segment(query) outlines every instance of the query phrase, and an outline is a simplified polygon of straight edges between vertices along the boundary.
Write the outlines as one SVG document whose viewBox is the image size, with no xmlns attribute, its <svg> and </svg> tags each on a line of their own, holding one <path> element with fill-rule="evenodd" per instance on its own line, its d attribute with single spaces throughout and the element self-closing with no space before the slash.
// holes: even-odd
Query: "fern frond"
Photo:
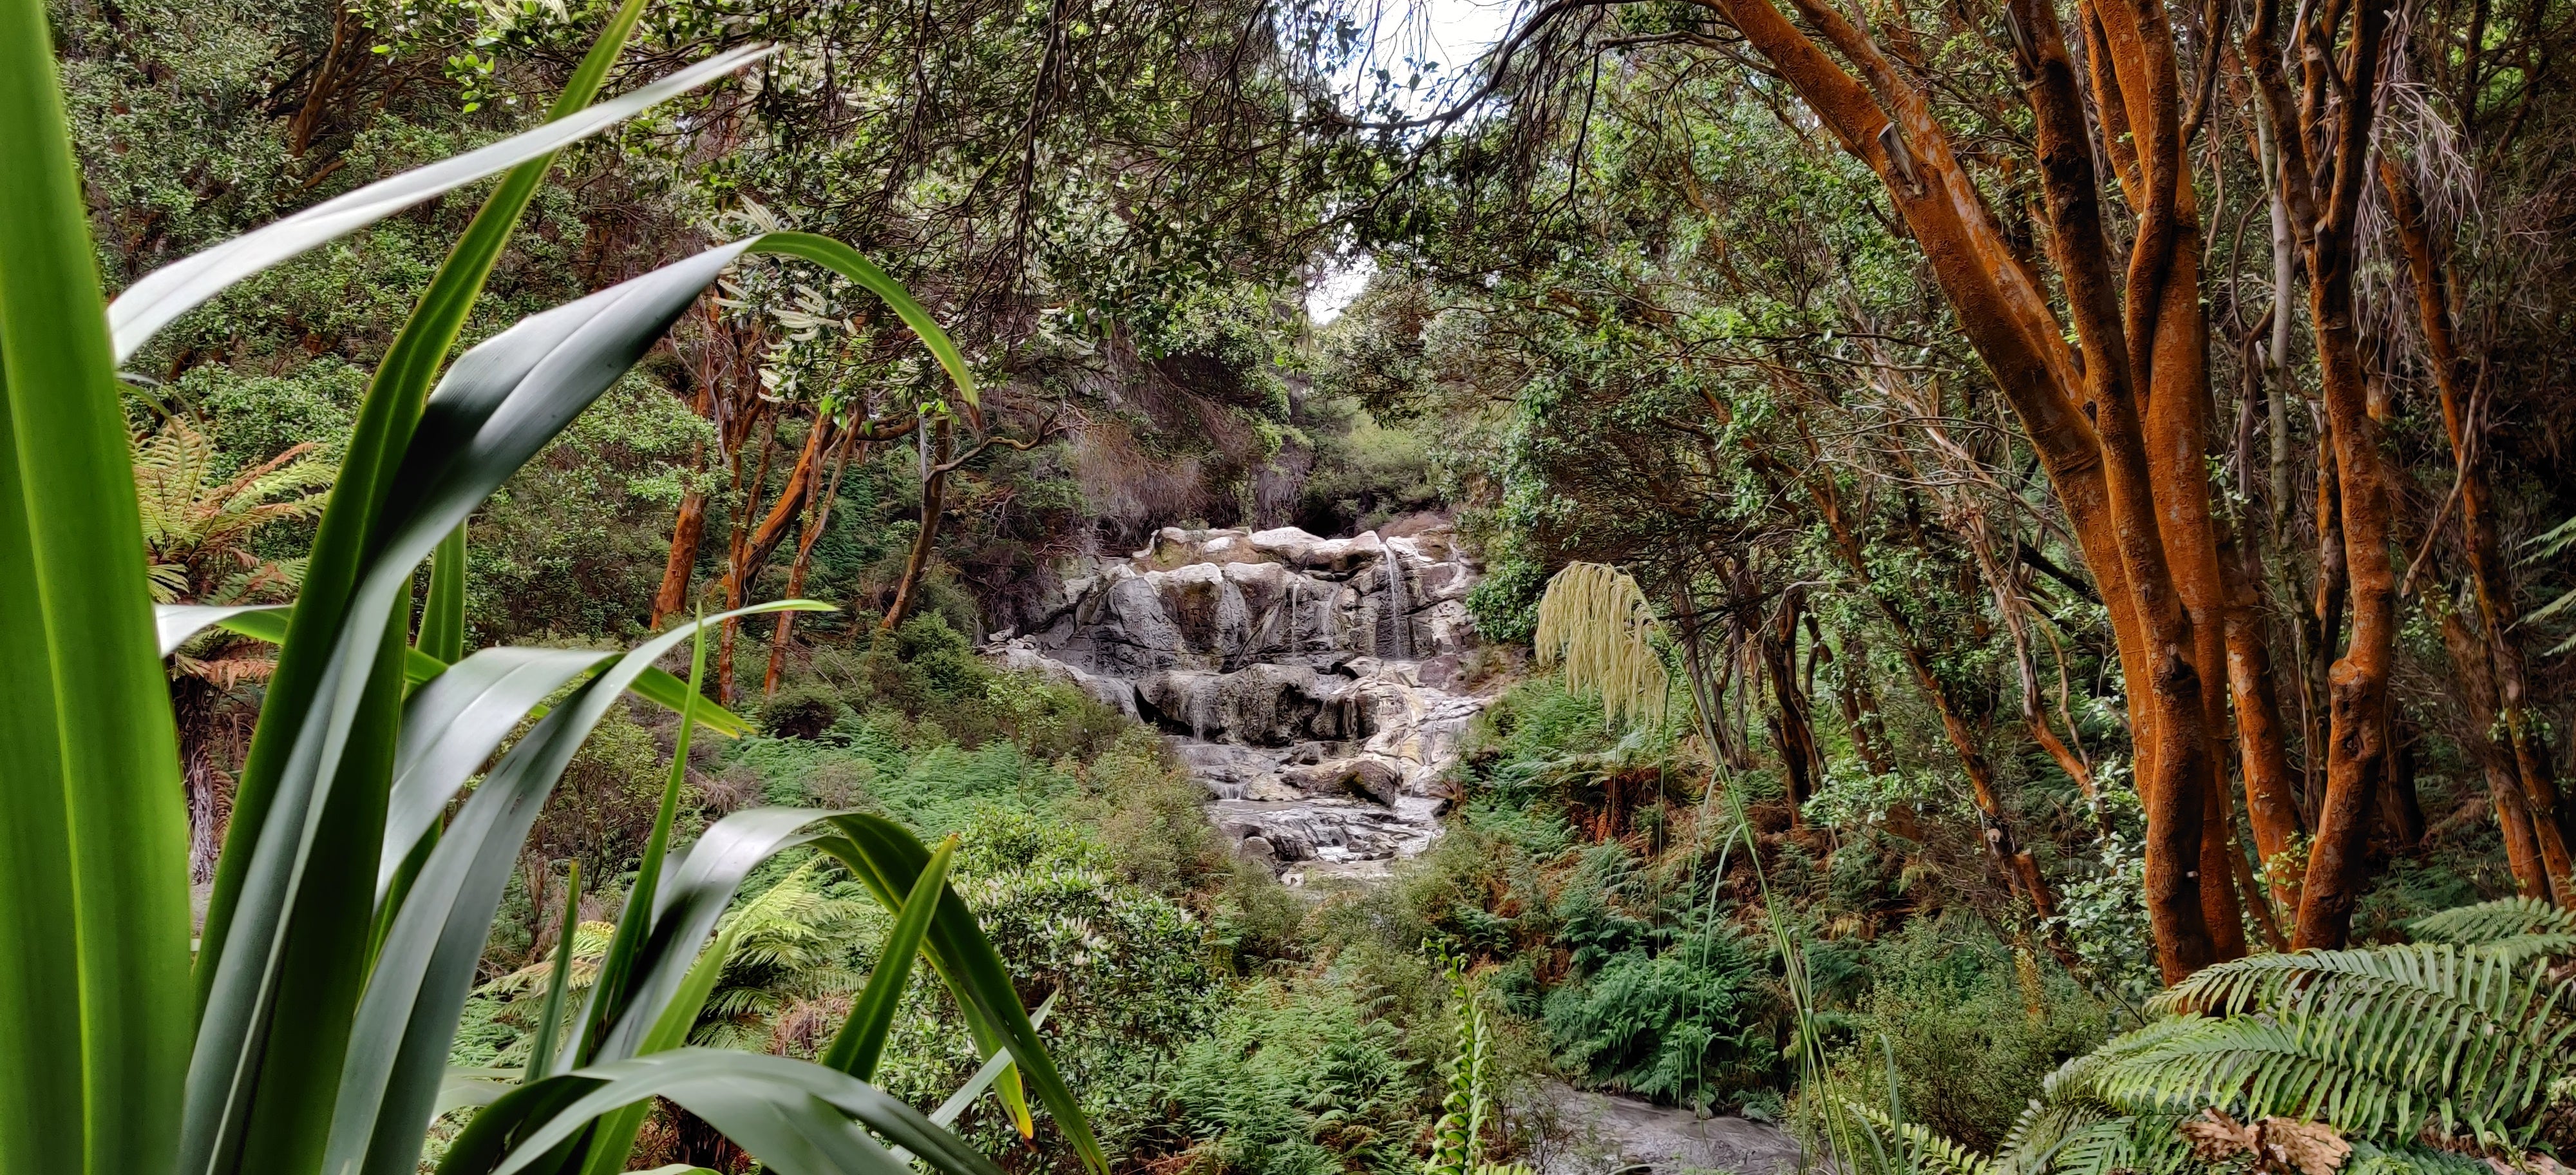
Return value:
<svg viewBox="0 0 2576 1175">
<path fill-rule="evenodd" d="M 2534 897 L 2516 896 L 2441 911 L 2409 923 L 2407 928 L 2418 941 L 2473 945 L 2525 935 L 2576 935 L 2576 911 L 2557 909 Z"/>
<path fill-rule="evenodd" d="M 2129 1050 L 2103 1066 L 2094 1080 L 2103 1097 L 2134 1109 L 2183 1111 L 2212 1106 L 2246 1118 L 2277 1116 L 2320 1120 L 2353 1137 L 2410 1138 L 2429 1120 L 2448 1134 L 2464 1127 L 2483 1144 L 2520 1147 L 2534 1134 L 2546 1081 L 2567 1066 L 2568 1023 L 2538 1016 L 2519 1023 L 2498 1018 L 2442 1015 L 2458 1006 L 2423 1002 L 2322 999 L 2299 1007 L 2222 1019 L 2185 1015 L 2147 1047 Z M 2335 983 L 2316 984 L 2331 997 Z"/>
<path fill-rule="evenodd" d="M 2125 1107 L 2114 1105 L 2102 1090 L 2101 1077 L 2113 1067 L 2128 1058 L 2151 1051 L 2168 1039 L 2194 1031 L 2194 1020 L 2187 1016 L 2156 1021 L 2110 1040 L 2089 1053 L 2071 1058 L 2041 1081 L 2041 1096 L 2046 1105 L 2056 1107 L 2087 1107 L 2116 1113 L 2125 1112 Z"/>
<path fill-rule="evenodd" d="M 2167 1013 L 2201 1012 L 2220 1016 L 2306 1007 L 2322 1013 L 2334 1010 L 2369 1019 L 2397 1013 L 2434 1017 L 2443 1023 L 2491 1021 L 2480 1027 L 2517 1031 L 2536 1017 L 2547 1018 L 2565 993 L 2551 988 L 2545 969 L 2504 954 L 2443 944 L 2418 944 L 2367 949 L 2258 955 L 2206 968 L 2152 998 L 2150 1009 Z"/>
<path fill-rule="evenodd" d="M 2095 1121 L 2068 1136 L 2057 1150 L 2052 1165 L 2041 1169 L 2053 1175 L 2103 1175 L 2140 1169 L 2136 1157 L 2140 1118 L 2120 1117 Z"/>
<path fill-rule="evenodd" d="M 1908 1159 L 1908 1168 L 1936 1175 L 1997 1175 L 1993 1164 L 1987 1158 L 1919 1123 L 1894 1121 L 1883 1111 L 1859 1102 L 1846 1100 L 1845 1106 L 1871 1130 L 1897 1143 Z"/>
<path fill-rule="evenodd" d="M 2494 1175 L 2493 1169 L 2477 1156 L 2448 1152 L 2416 1144 L 2384 1149 L 2364 1141 L 2354 1140 L 2354 1153 L 2341 1175 Z"/>
</svg>

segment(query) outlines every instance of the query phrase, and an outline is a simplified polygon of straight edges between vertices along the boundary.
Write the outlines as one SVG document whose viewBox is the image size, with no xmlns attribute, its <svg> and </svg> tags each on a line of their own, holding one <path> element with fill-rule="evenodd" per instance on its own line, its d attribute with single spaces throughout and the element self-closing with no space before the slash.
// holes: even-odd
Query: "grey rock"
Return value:
<svg viewBox="0 0 2576 1175">
<path fill-rule="evenodd" d="M 1486 700 L 1460 691 L 1460 655 L 1477 641 L 1464 600 L 1477 575 L 1447 527 L 1412 520 L 1399 535 L 1324 539 L 1290 527 L 1261 531 L 1163 528 L 1143 550 L 1125 558 L 1085 559 L 1060 567 L 1061 593 L 1021 632 L 986 646 L 1006 666 L 1047 672 L 1162 728 L 1177 755 L 1210 793 L 1211 818 L 1245 851 L 1292 868 L 1361 877 L 1382 875 L 1384 862 L 1419 853 L 1438 835 L 1439 777 L 1455 757 L 1458 737 Z"/>
<path fill-rule="evenodd" d="M 1692 1171 L 1730 1172 L 1736 1175 L 1793 1175 L 1801 1169 L 1804 1154 L 1796 1139 L 1778 1126 L 1735 1116 L 1700 1117 L 1688 1108 L 1664 1107 L 1637 1099 L 1579 1090 L 1552 1081 L 1541 1092 L 1571 1136 L 1539 1163 L 1540 1175 L 1606 1175 L 1622 1168 L 1644 1164 L 1655 1175 Z"/>
</svg>

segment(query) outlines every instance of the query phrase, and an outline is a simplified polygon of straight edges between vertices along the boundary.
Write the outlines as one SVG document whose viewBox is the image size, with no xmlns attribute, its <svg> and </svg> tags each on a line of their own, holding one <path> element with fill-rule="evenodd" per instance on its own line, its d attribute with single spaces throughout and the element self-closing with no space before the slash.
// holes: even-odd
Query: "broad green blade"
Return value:
<svg viewBox="0 0 2576 1175">
<path fill-rule="evenodd" d="M 862 1081 L 872 1081 L 914 962 L 943 893 L 957 841 L 951 836 L 936 850 L 907 897 L 893 927 L 885 939 L 876 967 L 849 1017 L 821 1061 Z"/>
<path fill-rule="evenodd" d="M 203 609 L 228 613 L 185 628 L 195 606 L 157 605 L 165 654 L 209 624 L 275 645 L 284 642 L 289 623 L 282 605 L 245 609 Z M 684 681 L 656 667 L 643 674 L 629 690 L 635 696 L 678 713 L 688 693 Z M 736 737 L 751 731 L 749 722 L 710 701 L 700 701 L 695 708 L 695 729 L 725 737 Z M 415 647 L 405 658 L 406 683 L 415 687 L 444 673 L 449 666 Z"/>
<path fill-rule="evenodd" d="M 609 948 L 597 973 L 589 1006 L 600 1018 L 588 1019 L 577 1034 L 576 1063 L 589 1059 L 578 1051 L 596 1041 L 625 1006 L 629 986 L 649 935 L 658 887 L 664 873 L 680 795 L 686 775 L 693 715 L 702 698 L 705 668 L 705 628 L 702 621 L 693 629 L 689 688 L 680 712 L 682 721 L 651 831 Z"/>
<path fill-rule="evenodd" d="M 729 930 L 701 955 L 639 1049 L 641 1056 L 686 1046 L 687 1037 L 733 953 L 735 937 Z M 623 1167 L 650 1109 L 649 1103 L 630 1104 L 602 1117 L 584 1142 L 589 1157 L 580 1169 L 586 1175 L 610 1175 Z"/>
<path fill-rule="evenodd" d="M 898 914 L 919 872 L 905 873 L 906 847 L 920 847 L 908 829 L 890 823 L 881 836 L 874 832 L 844 828 L 842 836 L 818 839 L 815 847 L 843 862 L 889 912 Z M 950 990 L 979 1055 L 988 1059 L 1010 1055 L 1006 1032 L 959 962 L 952 923 L 944 926 L 938 912 L 933 913 L 933 931 L 925 936 L 926 959 L 945 987 Z M 998 1075 L 998 1094 L 1016 1126 L 1033 1126 L 1017 1068 L 1008 1066 Z"/>
<path fill-rule="evenodd" d="M 979 1018 L 988 1030 L 996 1033 L 1056 1119 L 1058 1127 L 1093 1171 L 1105 1175 L 1107 1162 L 1074 1097 L 1039 1038 L 999 956 L 972 913 L 951 887 L 946 891 L 926 941 L 933 963 L 967 1012 L 971 1027 Z M 843 861 L 888 910 L 899 910 L 902 895 L 928 864 L 930 851 L 906 829 L 891 820 L 867 814 L 836 815 L 831 822 L 841 835 L 818 839 L 817 847 Z"/>
<path fill-rule="evenodd" d="M 570 1075 L 561 1075 L 532 1083 L 519 1084 L 484 1104 L 456 1137 L 436 1168 L 439 1175 L 485 1175 L 510 1154 L 512 1139 L 551 1119 L 600 1084 Z M 560 1147 L 554 1166 L 546 1169 L 560 1169 L 579 1139 L 567 1139 Z"/>
<path fill-rule="evenodd" d="M 155 605 L 154 612 L 160 655 L 166 659 L 189 640 L 204 630 L 250 614 L 276 612 L 288 606 L 277 605 L 215 606 L 209 605 Z M 279 632 L 283 632 L 283 617 L 277 617 Z"/>
<path fill-rule="evenodd" d="M 944 1126 L 950 1125 L 1005 1071 L 1012 1067 L 1008 1052 L 997 1052 L 971 1078 L 946 1100 L 929 1116 L 934 1123 Z M 1042 1028 L 1050 1013 L 1054 1002 L 1063 992 L 1059 987 L 1050 993 L 1031 1014 L 1032 1025 Z"/>
<path fill-rule="evenodd" d="M 441 1114 L 460 1108 L 487 1106 L 517 1088 L 520 1071 L 510 1069 L 449 1067 L 442 1082 L 435 1112 Z"/>
<path fill-rule="evenodd" d="M 1008 1050 L 1002 1050 L 989 1057 L 973 1076 L 929 1115 L 930 1122 L 943 1127 L 951 1126 L 974 1101 L 989 1088 L 1006 1072 L 1013 1068 Z M 1043 1027 L 1055 1001 L 1062 993 L 1062 987 L 1050 993 L 1030 1015 L 1033 1026 Z M 898 1148 L 895 1152 L 898 1159 L 909 1161 L 911 1153 Z"/>
<path fill-rule="evenodd" d="M 400 481 L 426 395 L 494 265 L 553 159 L 548 153 L 516 165 L 484 202 L 380 362 L 363 399 L 305 566 L 301 590 L 236 792 L 233 817 L 206 914 L 196 975 L 200 1028 L 192 1061 L 179 1171 L 189 1173 L 220 1167 L 249 1108 L 246 1074 L 260 1062 L 243 1051 L 261 1035 L 275 969 L 274 942 L 301 890 L 309 832 L 329 802 L 329 786 L 345 758 L 362 765 L 387 755 L 391 700 L 382 700 L 364 725 L 350 712 L 367 691 L 346 679 L 374 671 L 374 657 L 354 655 L 391 623 L 385 587 L 364 591 L 366 581 L 398 573 L 405 585 L 418 556 L 387 572 L 388 503 Z M 623 0 L 549 113 L 560 122 L 589 105 L 640 16 L 642 0 Z M 340 1018 L 339 1000 L 354 998 L 354 974 L 325 955 L 319 976 L 290 976 L 298 1001 L 329 1023 Z M 269 1103 L 290 1116 L 322 1113 L 326 1077 L 290 1057 L 281 1068 L 289 1086 Z M 306 939 L 347 938 L 346 916 L 317 909 L 297 914 Z M 342 816 L 360 842 L 333 856 L 361 857 L 376 850 L 377 835 L 362 811 Z M 229 949 L 247 888 L 255 959 Z M 301 1167 L 319 1156 L 261 1154 L 256 1162 Z M 302 1143 L 319 1135 L 309 1124 L 284 1126 L 278 1137 Z M 373 872 L 371 861 L 332 862 L 349 874 Z M 363 966 L 363 952 L 342 942 L 328 944 Z M 340 807 L 364 809 L 370 797 L 345 796 Z M 327 1042 L 307 1052 L 333 1053 Z M 273 823 L 271 807 L 288 809 Z"/>
<path fill-rule="evenodd" d="M 925 308 L 902 285 L 854 249 L 832 238 L 801 232 L 777 232 L 763 235 L 752 242 L 752 252 L 798 257 L 825 266 L 880 297 L 909 326 L 946 371 L 963 400 L 971 405 L 980 404 L 977 385 L 960 351 Z"/>
<path fill-rule="evenodd" d="M 345 1065 L 340 1071 L 324 1171 L 398 1175 L 415 1169 L 462 1007 L 470 992 L 489 931 L 525 839 L 552 788 L 582 743 L 640 671 L 694 631 L 684 627 L 646 642 L 592 679 L 511 750 L 476 789 L 431 852 L 396 916 L 357 1010 Z M 814 606 L 795 601 L 762 605 L 718 618 Z"/>
<path fill-rule="evenodd" d="M 432 558 L 432 571 L 414 648 L 450 665 L 464 658 L 465 632 L 465 597 L 468 569 L 467 524 L 461 523 L 437 547 Z"/>
<path fill-rule="evenodd" d="M 638 1055 L 656 1022 L 682 985 L 688 970 L 749 870 L 776 853 L 812 839 L 800 830 L 832 813 L 796 808 L 756 808 L 730 814 L 711 827 L 667 869 L 650 909 L 651 929 L 634 961 L 622 1008 L 603 1005 L 596 986 L 582 1020 L 586 1032 L 574 1055 L 587 1061 L 614 1061 Z"/>
<path fill-rule="evenodd" d="M 308 620 L 333 596 L 308 586 L 294 613 L 235 815 L 235 840 L 251 825 L 249 860 L 236 870 L 238 906 L 225 924 L 221 875 L 204 939 L 215 956 L 191 1083 L 184 1171 L 226 1169 L 233 1124 L 245 1118 L 242 1164 L 296 1170 L 319 1160 L 317 1136 L 339 1078 L 345 1026 L 364 980 L 403 672 L 405 609 L 414 569 L 470 512 L 632 365 L 731 258 L 719 249 L 525 320 L 462 356 L 421 411 L 400 467 L 387 482 L 371 527 L 371 554 L 304 709 L 285 685 Z M 288 1048 L 260 1045 L 273 1008 L 308 1009 L 315 1024 Z M 262 751 L 276 727 L 294 732 L 290 752 L 271 777 L 265 808 L 251 803 Z M 320 566 L 333 515 L 326 513 L 309 570 Z M 353 487 L 345 465 L 332 510 Z"/>
<path fill-rule="evenodd" d="M 566 896 L 555 957 L 549 973 L 547 992 L 543 1003 L 536 1035 L 531 1045 L 530 1058 L 523 1074 L 523 1080 L 534 1080 L 542 1076 L 546 1061 L 553 1054 L 555 1041 L 559 1033 L 579 925 L 580 868 L 578 858 L 568 861 L 568 878 L 565 891 Z"/>
<path fill-rule="evenodd" d="M 612 660 L 612 655 L 586 651 L 503 647 L 481 650 L 424 684 L 407 700 L 389 796 L 377 896 L 382 901 L 396 865 L 428 831 L 472 774 L 484 766 L 503 740 L 544 700 L 568 683 Z"/>
<path fill-rule="evenodd" d="M 0 597 L 13 625 L 13 666 L 0 680 L 0 936 L 14 956 L 0 971 L 0 1171 L 109 1173 L 165 1170 L 177 1131 L 180 1071 L 186 1054 L 188 908 L 185 826 L 173 726 L 145 581 L 139 510 L 79 180 L 67 138 L 43 2 L 0 0 Z"/>
<path fill-rule="evenodd" d="M 768 1167 L 790 1175 L 900 1175 L 909 1170 L 864 1133 L 849 1127 L 853 1119 L 924 1158 L 934 1170 L 953 1175 L 1000 1175 L 993 1163 L 898 1099 L 842 1073 L 804 1061 L 728 1050 L 681 1048 L 593 1067 L 549 1082 L 583 1082 L 588 1091 L 531 1131 L 524 1131 L 508 1156 L 489 1169 L 495 1175 L 509 1175 L 525 1169 L 549 1148 L 579 1131 L 594 1117 L 654 1096 L 666 1097 L 710 1122 Z M 489 1147 L 490 1140 L 460 1136 L 456 1149 Z"/>
<path fill-rule="evenodd" d="M 744 47 L 671 74 L 633 92 L 490 145 L 367 186 L 172 263 L 134 282 L 108 309 L 117 363 L 126 362 L 165 325 L 236 283 L 281 262 L 427 200 L 515 166 L 548 159 L 561 148 L 611 127 L 654 105 L 717 79 L 771 52 L 763 47 Z"/>
</svg>

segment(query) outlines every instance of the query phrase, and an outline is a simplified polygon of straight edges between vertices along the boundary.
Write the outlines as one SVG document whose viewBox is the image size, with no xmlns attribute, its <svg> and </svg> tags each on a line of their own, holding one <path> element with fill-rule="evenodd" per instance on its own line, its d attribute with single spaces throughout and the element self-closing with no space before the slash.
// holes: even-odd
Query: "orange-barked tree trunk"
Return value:
<svg viewBox="0 0 2576 1175">
<path fill-rule="evenodd" d="M 844 472 L 853 455 L 860 430 L 846 429 L 835 448 L 830 473 L 807 507 L 782 598 L 794 599 L 802 596 L 815 545 L 828 526 L 831 510 Z M 796 611 L 778 612 L 762 689 L 764 698 L 774 695 L 781 681 Z"/>
<path fill-rule="evenodd" d="M 2319 810 L 2293 945 L 2302 948 L 2343 946 L 2365 876 L 2368 831 L 2391 768 L 2388 691 L 2396 628 L 2394 579 L 2390 555 L 2390 491 L 2376 423 L 2369 414 L 2355 310 L 2355 238 L 2388 13 L 2384 0 L 2360 0 L 2327 9 L 2331 21 L 2302 32 L 2304 95 L 2294 105 L 2273 40 L 2280 0 L 2258 0 L 2244 40 L 2244 57 L 2275 127 L 2299 130 L 2278 135 L 2278 183 L 2307 261 L 2311 318 L 2332 452 L 2351 634 L 2342 655 L 2333 662 L 2327 685 L 2326 789 Z M 2351 32 L 2341 54 L 2332 44 L 2347 10 Z M 2321 634 L 2321 655 L 2336 637 L 2330 629 Z"/>
<path fill-rule="evenodd" d="M 2407 258 L 2421 328 L 2455 465 L 2455 498 L 2461 519 L 2463 546 L 2495 694 L 2496 719 L 2485 738 L 2502 737 L 2552 899 L 2561 907 L 2576 908 L 2576 863 L 2571 863 L 2569 816 L 2560 803 L 2550 753 L 2526 704 L 2526 657 L 2517 633 L 2518 613 L 2506 581 L 2483 463 L 2483 424 L 2467 390 L 2472 378 L 2454 335 L 2446 272 L 2424 209 L 2411 180 L 2397 162 L 2382 155 L 2380 169 L 2401 247 Z"/>
<path fill-rule="evenodd" d="M 880 631 L 891 631 L 902 625 L 916 605 L 919 589 L 935 547 L 940 519 L 944 512 L 946 479 L 951 469 L 950 460 L 954 431 L 953 421 L 943 415 L 920 433 L 920 523 L 893 598 L 878 627 Z"/>
<path fill-rule="evenodd" d="M 2207 344 L 2163 330 L 2190 334 L 2197 316 L 2166 314 L 2166 307 L 2197 296 L 2196 287 L 2167 292 L 2180 254 L 2169 214 L 2131 256 L 2132 322 L 2120 316 L 2081 97 L 2054 8 L 2029 0 L 2012 5 L 2040 127 L 2054 259 L 2070 293 L 2082 356 L 2068 345 L 2044 284 L 2011 247 L 1923 92 L 1896 70 L 1872 40 L 1820 0 L 1791 0 L 1815 37 L 1790 24 L 1770 0 L 1700 0 L 1735 27 L 1849 152 L 1876 172 L 1960 323 L 2029 435 L 2107 604 L 2132 702 L 2148 821 L 2148 904 L 2163 974 L 2176 980 L 2217 957 L 2202 894 L 2203 830 L 2212 752 L 2197 640 L 2175 584 L 2157 517 L 2160 498 L 2192 489 L 2156 483 L 2140 413 L 2154 405 L 2153 394 L 2139 395 L 2133 372 L 2182 379 L 2180 357 Z M 2184 185 L 2176 87 L 2156 80 L 2171 67 L 2171 34 L 2130 22 L 2130 54 L 2118 69 L 2126 123 L 2148 118 L 2175 132 L 2154 141 L 2160 155 L 2141 180 L 2169 196 Z M 2196 375 L 2172 394 L 2207 393 Z M 1826 54 L 1825 43 L 1850 62 L 1858 78 Z"/>
</svg>

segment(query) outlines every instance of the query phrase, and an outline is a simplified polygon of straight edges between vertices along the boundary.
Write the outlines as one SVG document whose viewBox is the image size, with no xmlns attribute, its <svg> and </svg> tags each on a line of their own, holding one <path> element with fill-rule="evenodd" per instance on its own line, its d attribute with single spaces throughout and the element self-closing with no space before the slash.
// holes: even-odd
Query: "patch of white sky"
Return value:
<svg viewBox="0 0 2576 1175">
<path fill-rule="evenodd" d="M 1402 112 L 1419 117 L 1459 98 L 1465 87 L 1457 80 L 1472 74 L 1475 65 L 1508 31 L 1522 0 L 1362 0 L 1360 15 L 1370 29 L 1371 49 L 1346 69 L 1340 82 L 1353 107 L 1384 86 Z M 1339 316 L 1363 291 L 1376 270 L 1374 258 L 1358 252 L 1318 267 L 1306 290 L 1306 304 L 1310 321 L 1319 327 Z"/>
</svg>

